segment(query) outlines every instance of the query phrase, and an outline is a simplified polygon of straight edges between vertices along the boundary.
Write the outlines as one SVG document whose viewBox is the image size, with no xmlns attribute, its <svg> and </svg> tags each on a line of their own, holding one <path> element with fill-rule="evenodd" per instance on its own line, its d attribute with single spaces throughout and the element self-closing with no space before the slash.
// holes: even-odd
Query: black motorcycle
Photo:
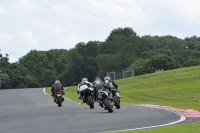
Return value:
<svg viewBox="0 0 200 133">
<path fill-rule="evenodd" d="M 120 98 L 115 94 L 118 92 L 116 88 L 114 87 L 111 88 L 112 96 L 112 97 L 114 101 L 114 107 L 115 105 L 117 109 L 120 109 Z"/>
<path fill-rule="evenodd" d="M 98 91 L 98 97 L 99 101 L 98 101 L 100 106 L 103 107 L 104 107 L 104 109 L 108 110 L 109 113 L 112 113 L 114 111 L 113 108 L 113 102 L 112 98 L 109 97 L 109 92 L 105 91 L 102 89 Z"/>
<path fill-rule="evenodd" d="M 61 92 L 56 92 L 55 95 L 55 101 L 58 105 L 58 107 L 61 107 L 62 105 L 62 101 L 63 103 L 64 99 Z"/>
</svg>

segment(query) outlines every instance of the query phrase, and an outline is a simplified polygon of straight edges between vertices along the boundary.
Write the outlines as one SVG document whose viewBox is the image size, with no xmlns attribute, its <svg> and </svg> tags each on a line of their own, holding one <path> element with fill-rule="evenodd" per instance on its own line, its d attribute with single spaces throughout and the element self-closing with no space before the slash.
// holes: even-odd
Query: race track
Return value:
<svg viewBox="0 0 200 133">
<path fill-rule="evenodd" d="M 115 109 L 113 113 L 109 113 L 101 107 L 97 106 L 93 109 L 89 109 L 88 105 L 79 105 L 75 103 L 65 100 L 62 107 L 58 107 L 53 101 L 52 97 L 43 93 L 43 88 L 34 88 L 30 89 L 22 89 L 4 90 L 0 90 L 0 133 L 57 133 L 88 133 L 101 132 L 121 130 L 138 128 L 147 127 L 166 124 L 176 122 L 181 119 L 180 115 L 163 109 L 158 109 L 146 107 L 132 106 L 122 106 L 120 110 Z"/>
</svg>

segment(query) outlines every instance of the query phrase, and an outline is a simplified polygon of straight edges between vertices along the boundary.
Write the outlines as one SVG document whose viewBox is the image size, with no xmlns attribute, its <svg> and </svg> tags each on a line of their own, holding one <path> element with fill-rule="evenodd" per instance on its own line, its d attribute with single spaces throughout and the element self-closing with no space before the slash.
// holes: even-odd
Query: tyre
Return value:
<svg viewBox="0 0 200 133">
<path fill-rule="evenodd" d="M 91 96 L 87 96 L 87 103 L 90 107 L 90 109 L 93 109 L 94 107 L 94 102 Z"/>
<path fill-rule="evenodd" d="M 118 110 L 119 109 L 120 109 L 119 99 L 115 96 L 113 96 L 114 104 Z"/>
<path fill-rule="evenodd" d="M 108 100 L 109 99 L 104 99 L 103 102 L 104 105 L 106 109 L 107 109 L 110 114 L 111 112 L 112 114 L 113 110 Z"/>
<path fill-rule="evenodd" d="M 61 107 L 62 105 L 62 98 L 60 97 L 58 97 L 57 100 L 58 107 Z"/>
</svg>

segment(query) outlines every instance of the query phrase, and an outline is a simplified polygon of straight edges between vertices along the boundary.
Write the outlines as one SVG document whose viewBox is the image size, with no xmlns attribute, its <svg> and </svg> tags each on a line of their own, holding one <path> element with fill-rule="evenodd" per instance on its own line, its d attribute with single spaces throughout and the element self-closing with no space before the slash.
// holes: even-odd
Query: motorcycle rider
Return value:
<svg viewBox="0 0 200 133">
<path fill-rule="evenodd" d="M 112 88 L 103 82 L 101 80 L 99 77 L 97 77 L 94 82 L 94 86 L 93 84 L 94 90 L 94 100 L 97 101 L 98 99 L 98 90 L 102 89 L 108 92 L 110 92 L 108 91 Z"/>
<path fill-rule="evenodd" d="M 51 96 L 52 96 L 54 100 L 53 99 L 54 103 L 56 101 L 55 96 L 56 91 L 57 92 L 61 92 L 62 94 L 62 98 L 64 94 L 65 95 L 64 89 L 62 84 L 61 84 L 59 80 L 56 80 L 54 84 L 52 85 L 51 92 L 52 92 Z M 61 99 L 64 101 L 64 98 Z"/>
<path fill-rule="evenodd" d="M 113 87 L 115 87 L 117 91 L 116 94 L 117 97 L 121 98 L 121 97 L 118 90 L 118 85 L 112 80 L 111 80 L 110 76 L 105 76 L 104 78 L 104 82 L 112 88 Z"/>
<path fill-rule="evenodd" d="M 79 95 L 79 99 L 83 99 L 83 103 L 85 103 L 85 99 L 83 97 L 83 93 L 82 89 L 83 85 L 87 85 L 89 87 L 93 87 L 93 84 L 89 82 L 87 78 L 83 78 L 81 83 L 78 84 L 78 88 L 77 92 Z"/>
<path fill-rule="evenodd" d="M 95 81 L 100 81 L 102 83 L 104 82 L 102 81 L 101 80 L 98 76 L 96 76 L 94 82 L 93 80 L 93 86 L 97 83 Z"/>
</svg>

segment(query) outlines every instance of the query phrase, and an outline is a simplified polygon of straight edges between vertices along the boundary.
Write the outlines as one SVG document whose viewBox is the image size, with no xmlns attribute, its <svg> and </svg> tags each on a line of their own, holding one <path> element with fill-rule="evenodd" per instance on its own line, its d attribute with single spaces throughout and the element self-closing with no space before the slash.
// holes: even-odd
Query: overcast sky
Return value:
<svg viewBox="0 0 200 133">
<path fill-rule="evenodd" d="M 9 56 L 10 62 L 18 61 L 19 58 L 27 54 L 29 51 L 34 49 L 39 50 L 62 49 L 69 49 L 74 47 L 79 42 L 86 42 L 95 40 L 104 41 L 112 30 L 119 27 L 131 27 L 139 36 L 150 35 L 156 35 L 160 36 L 165 35 L 172 35 L 181 38 L 190 37 L 194 35 L 200 36 L 200 0 L 0 0 L 0 52 L 5 56 L 6 52 Z"/>
</svg>

